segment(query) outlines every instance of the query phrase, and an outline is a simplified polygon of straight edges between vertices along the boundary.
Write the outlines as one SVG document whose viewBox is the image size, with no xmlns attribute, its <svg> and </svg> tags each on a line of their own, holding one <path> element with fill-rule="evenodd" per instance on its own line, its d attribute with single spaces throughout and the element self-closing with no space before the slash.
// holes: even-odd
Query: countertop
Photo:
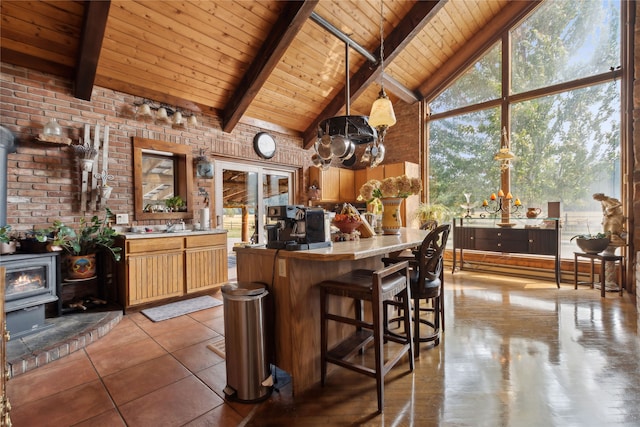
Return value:
<svg viewBox="0 0 640 427">
<path fill-rule="evenodd" d="M 169 232 L 162 231 L 144 232 L 125 232 L 118 234 L 126 239 L 135 239 L 156 238 L 183 237 L 213 234 L 218 234 L 227 233 L 227 230 L 223 229 L 213 229 L 209 230 L 192 230 Z"/>
<path fill-rule="evenodd" d="M 295 251 L 279 250 L 278 257 L 285 258 L 292 258 L 319 261 L 357 260 L 404 250 L 419 245 L 427 235 L 428 231 L 413 229 L 402 228 L 399 235 L 377 235 L 370 238 L 362 238 L 358 240 L 342 242 L 333 242 L 331 247 L 316 249 Z M 264 247 L 234 247 L 234 251 L 248 254 L 253 253 L 260 254 L 266 251 L 276 251 L 276 249 L 268 249 Z"/>
</svg>

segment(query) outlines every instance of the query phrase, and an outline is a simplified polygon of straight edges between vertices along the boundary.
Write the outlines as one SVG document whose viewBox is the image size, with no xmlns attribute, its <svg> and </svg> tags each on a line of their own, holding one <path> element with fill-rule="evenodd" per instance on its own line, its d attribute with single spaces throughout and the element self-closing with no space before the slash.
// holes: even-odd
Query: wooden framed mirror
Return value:
<svg viewBox="0 0 640 427">
<path fill-rule="evenodd" d="M 193 219 L 193 202 L 192 198 L 193 176 L 193 164 L 190 146 L 143 138 L 133 137 L 134 198 L 135 220 L 156 220 Z M 170 209 L 165 201 L 178 196 L 184 202 L 182 207 Z"/>
</svg>

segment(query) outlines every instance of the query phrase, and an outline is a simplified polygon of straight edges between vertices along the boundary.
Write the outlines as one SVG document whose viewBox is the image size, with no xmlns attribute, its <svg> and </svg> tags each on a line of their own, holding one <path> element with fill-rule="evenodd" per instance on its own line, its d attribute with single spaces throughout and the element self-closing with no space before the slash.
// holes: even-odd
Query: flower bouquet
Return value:
<svg viewBox="0 0 640 427">
<path fill-rule="evenodd" d="M 359 189 L 360 197 L 368 203 L 374 202 L 378 199 L 387 198 L 406 198 L 414 194 L 419 194 L 422 184 L 420 178 L 410 178 L 405 175 L 394 177 L 390 177 L 386 178 L 381 181 L 377 180 L 369 180 Z"/>
</svg>

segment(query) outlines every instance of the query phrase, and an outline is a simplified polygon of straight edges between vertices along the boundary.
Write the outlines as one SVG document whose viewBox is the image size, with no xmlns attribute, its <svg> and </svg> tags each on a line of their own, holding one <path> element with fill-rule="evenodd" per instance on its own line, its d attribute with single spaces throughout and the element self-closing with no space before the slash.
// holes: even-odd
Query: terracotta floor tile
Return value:
<svg viewBox="0 0 640 427">
<path fill-rule="evenodd" d="M 165 333 L 154 336 L 155 341 L 168 351 L 173 352 L 179 349 L 201 342 L 206 341 L 219 336 L 220 334 L 199 323 L 194 321 L 194 324 L 169 330 Z"/>
<path fill-rule="evenodd" d="M 115 408 L 105 412 L 96 416 L 74 425 L 73 427 L 126 427 L 125 423 L 118 411 Z"/>
<path fill-rule="evenodd" d="M 222 335 L 224 335 L 224 318 L 222 317 L 218 317 L 213 319 L 204 321 L 202 323 L 206 326 L 213 330 Z"/>
<path fill-rule="evenodd" d="M 187 315 L 197 321 L 202 323 L 206 321 L 216 319 L 224 316 L 224 309 L 222 305 L 214 307 L 208 309 L 197 311 Z"/>
<path fill-rule="evenodd" d="M 167 353 L 167 355 L 142 363 L 132 367 L 104 377 L 103 380 L 113 399 L 117 405 L 131 401 L 190 375 L 192 374 L 173 357 Z"/>
<path fill-rule="evenodd" d="M 223 399 L 225 399 L 224 388 L 227 386 L 226 363 L 220 363 L 197 373 L 197 376 L 211 389 Z M 225 400 L 227 404 L 233 408 L 238 413 L 245 417 L 252 411 L 255 405 L 228 400 Z"/>
<path fill-rule="evenodd" d="M 136 365 L 143 362 L 159 357 L 168 353 L 162 347 L 151 338 L 148 338 L 143 340 L 137 341 L 124 346 L 115 347 L 109 350 L 100 352 L 94 355 L 90 353 L 90 358 L 94 365 L 100 376 L 105 376 Z"/>
<path fill-rule="evenodd" d="M 134 313 L 131 318 L 137 324 L 146 332 L 151 336 L 154 337 L 158 335 L 164 334 L 175 329 L 178 329 L 199 324 L 197 321 L 186 315 L 158 322 L 153 322 L 141 313 Z"/>
<path fill-rule="evenodd" d="M 97 380 L 50 396 L 43 399 L 32 401 L 26 404 L 13 408 L 11 412 L 11 418 L 14 426 L 70 426 L 86 420 L 107 411 L 114 409 L 114 405 L 101 381 Z"/>
<path fill-rule="evenodd" d="M 128 426 L 132 427 L 163 426 L 179 426 L 196 419 L 214 408 L 223 404 L 223 400 L 213 392 L 195 376 L 190 376 L 177 382 L 121 406 L 120 410 Z"/>
<path fill-rule="evenodd" d="M 219 339 L 220 335 L 216 336 L 218 337 L 206 341 L 200 342 L 190 346 L 177 350 L 172 353 L 184 366 L 192 372 L 195 373 L 224 361 L 224 359 L 206 347 L 208 344 Z"/>
<path fill-rule="evenodd" d="M 28 372 L 11 379 L 7 384 L 8 395 L 14 408 L 35 400 L 41 399 L 60 392 L 99 379 L 98 375 L 84 351 L 80 351 L 69 356 L 50 363 L 42 367 Z"/>
<path fill-rule="evenodd" d="M 124 345 L 150 337 L 138 325 L 126 316 L 114 327 L 114 329 L 97 341 L 87 346 L 86 349 L 89 354 L 95 354 L 102 351 L 109 350 L 115 347 Z"/>
</svg>

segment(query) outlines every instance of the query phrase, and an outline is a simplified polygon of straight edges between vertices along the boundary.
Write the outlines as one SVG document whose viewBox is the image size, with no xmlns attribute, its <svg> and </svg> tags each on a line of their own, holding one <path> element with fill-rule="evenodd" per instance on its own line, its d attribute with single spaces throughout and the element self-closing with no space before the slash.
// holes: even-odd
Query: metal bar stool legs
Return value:
<svg viewBox="0 0 640 427">
<path fill-rule="evenodd" d="M 378 411 L 383 413 L 384 401 L 384 376 L 406 355 L 409 360 L 410 372 L 414 369 L 410 292 L 408 285 L 408 263 L 404 262 L 375 271 L 369 270 L 356 270 L 331 280 L 320 283 L 321 315 L 321 382 L 324 387 L 327 371 L 327 364 L 331 363 L 375 378 L 378 401 Z M 405 333 L 401 335 L 389 334 L 383 319 L 384 302 L 402 294 Z M 329 320 L 337 322 L 355 326 L 354 332 L 329 350 L 328 325 Z M 346 314 L 330 313 L 328 305 L 329 295 L 354 299 L 355 312 L 352 318 Z M 352 359 L 358 351 L 363 351 L 372 340 L 375 360 L 373 368 Z M 396 350 L 385 362 L 383 347 L 389 341 L 400 344 Z M 372 322 L 362 318 L 361 301 L 370 301 Z"/>
</svg>

